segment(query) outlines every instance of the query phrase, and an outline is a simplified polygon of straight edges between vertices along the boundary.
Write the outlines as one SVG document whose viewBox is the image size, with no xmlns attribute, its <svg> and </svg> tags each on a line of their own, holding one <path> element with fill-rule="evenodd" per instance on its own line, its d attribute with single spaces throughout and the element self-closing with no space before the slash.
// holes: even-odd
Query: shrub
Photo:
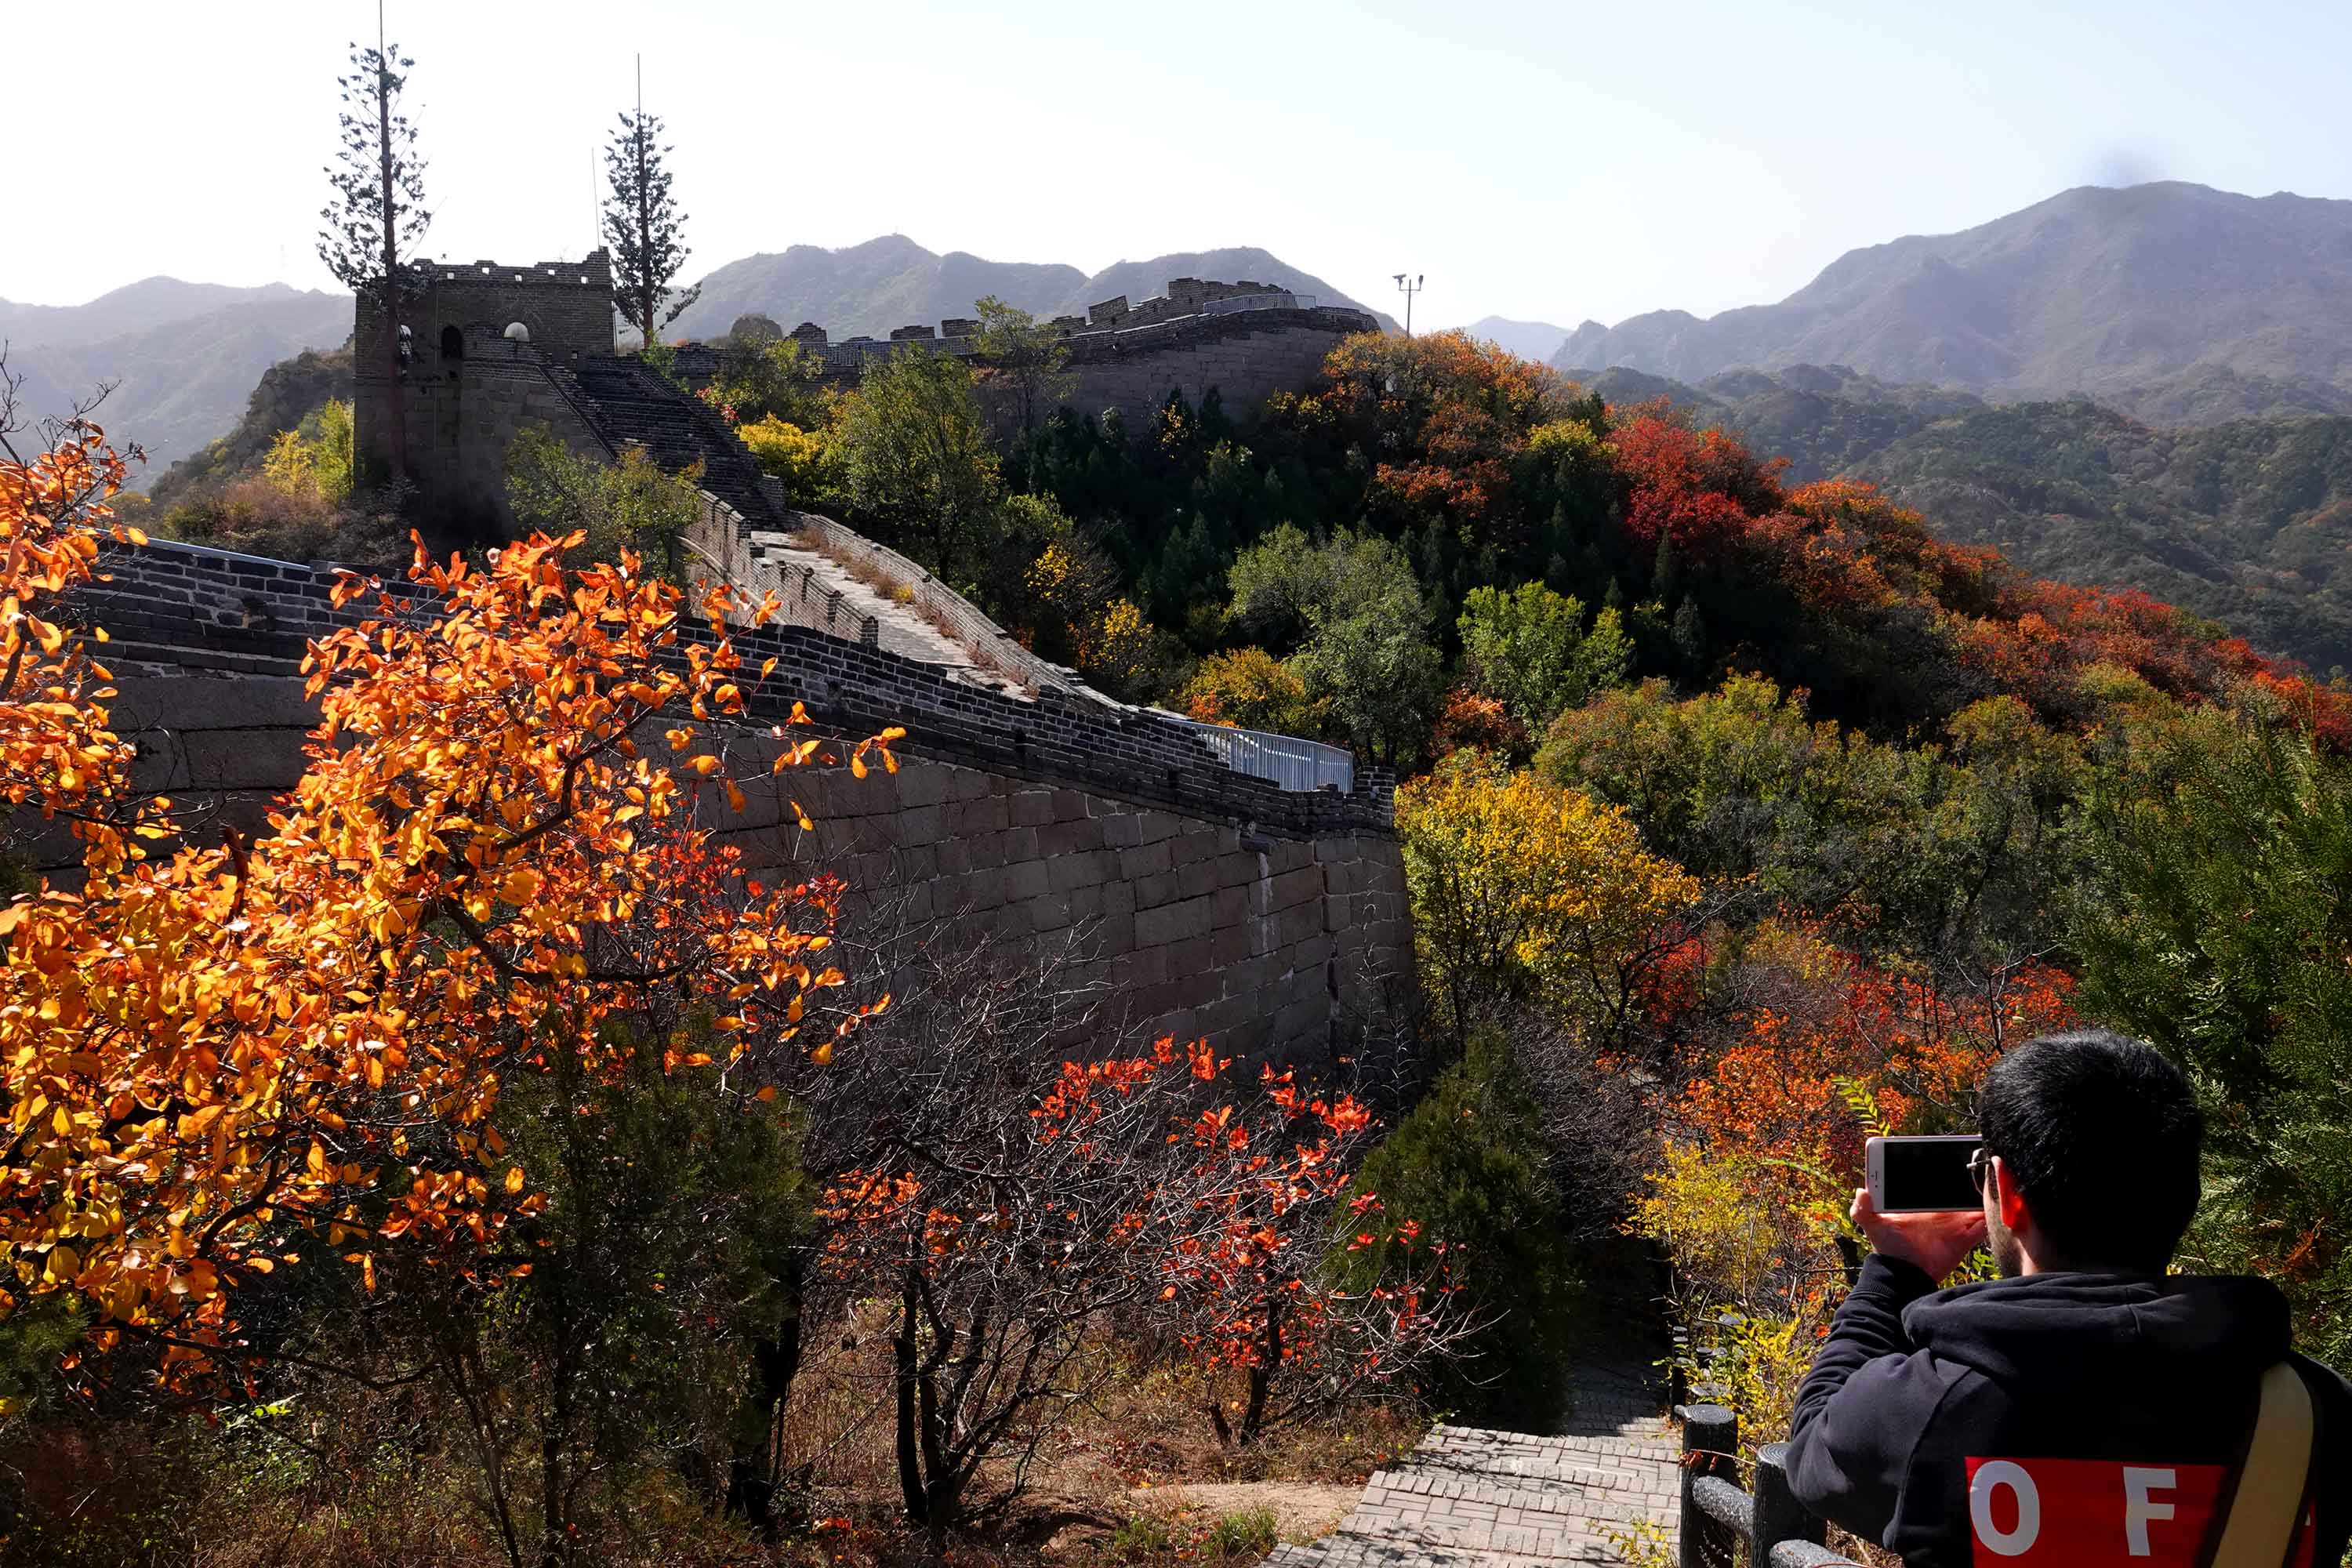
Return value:
<svg viewBox="0 0 2352 1568">
<path fill-rule="evenodd" d="M 289 489 L 261 477 L 246 476 L 202 488 L 172 505 L 152 526 L 157 536 L 281 560 L 331 560 L 362 568 L 397 568 L 410 558 L 406 528 L 396 494 L 380 493 L 350 504 L 338 503 L 313 486 Z"/>
<path fill-rule="evenodd" d="M 822 429 L 807 429 L 772 415 L 738 426 L 736 432 L 763 472 L 782 479 L 788 497 L 794 504 L 808 508 L 816 504 L 838 483 L 839 452 Z"/>
<path fill-rule="evenodd" d="M 1507 1052 L 1493 1033 L 1483 1033 L 1364 1164 L 1356 1184 L 1464 1254 L 1458 1271 L 1485 1325 L 1457 1361 L 1439 1365 L 1431 1373 L 1432 1397 L 1473 1422 L 1544 1431 L 1563 1411 L 1574 1312 L 1583 1291 L 1551 1180 L 1536 1107 L 1517 1082 Z M 1397 1258 L 1384 1238 L 1348 1255 L 1346 1267 L 1359 1289 L 1396 1271 Z"/>
<path fill-rule="evenodd" d="M 1197 1555 L 1205 1560 L 1256 1560 L 1271 1552 L 1279 1540 L 1278 1521 L 1272 1510 L 1260 1506 L 1221 1517 L 1201 1540 Z"/>
</svg>

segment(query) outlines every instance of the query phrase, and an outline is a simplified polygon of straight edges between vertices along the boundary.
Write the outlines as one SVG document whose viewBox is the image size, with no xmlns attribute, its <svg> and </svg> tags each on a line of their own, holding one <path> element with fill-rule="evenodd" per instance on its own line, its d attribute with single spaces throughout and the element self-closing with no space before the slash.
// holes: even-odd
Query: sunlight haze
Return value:
<svg viewBox="0 0 2352 1568">
<path fill-rule="evenodd" d="M 1668 307 L 1705 313 L 1785 296 L 1848 247 L 1975 225 L 2075 185 L 2176 177 L 2247 193 L 2350 197 L 2352 8 L 2315 5 L 2087 6 L 2063 19 L 2027 4 L 1969 7 L 1327 4 L 1108 8 L 1049 3 L 993 9 L 887 0 L 844 7 L 688 0 L 646 6 L 393 0 L 389 34 L 415 60 L 407 100 L 420 126 L 434 216 L 426 255 L 517 261 L 576 256 L 591 245 L 591 154 L 632 94 L 633 56 L 644 52 L 646 105 L 669 121 L 693 276 L 751 253 L 904 233 L 931 249 L 1095 268 L 1171 251 L 1258 245 L 1376 308 L 1402 313 L 1390 274 L 1426 273 L 1415 324 L 1453 325 L 1490 314 L 1573 324 Z M 16 68 L 1 114 L 17 166 L 86 171 L 105 182 L 114 212 L 45 226 L 37 242 L 0 246 L 0 300 L 65 305 L 158 272 L 200 281 L 329 286 L 312 249 L 347 41 L 374 34 L 372 4 L 109 5 L 102 39 L 71 9 L 26 7 L 5 28 L 16 59 L 103 58 L 104 112 L 78 71 Z"/>
</svg>

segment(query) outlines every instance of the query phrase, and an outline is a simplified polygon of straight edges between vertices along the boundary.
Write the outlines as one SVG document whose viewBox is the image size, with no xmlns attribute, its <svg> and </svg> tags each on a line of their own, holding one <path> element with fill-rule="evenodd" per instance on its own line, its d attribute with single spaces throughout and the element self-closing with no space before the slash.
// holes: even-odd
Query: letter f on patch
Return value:
<svg viewBox="0 0 2352 1568">
<path fill-rule="evenodd" d="M 2170 1501 L 2152 1501 L 2151 1492 L 2174 1490 L 2178 1485 L 2174 1468 L 2126 1467 L 2122 1471 L 2126 1500 L 2126 1534 L 2129 1556 L 2145 1557 L 2151 1555 L 2147 1527 L 2151 1521 L 2169 1521 L 2175 1517 L 2175 1505 Z"/>
</svg>

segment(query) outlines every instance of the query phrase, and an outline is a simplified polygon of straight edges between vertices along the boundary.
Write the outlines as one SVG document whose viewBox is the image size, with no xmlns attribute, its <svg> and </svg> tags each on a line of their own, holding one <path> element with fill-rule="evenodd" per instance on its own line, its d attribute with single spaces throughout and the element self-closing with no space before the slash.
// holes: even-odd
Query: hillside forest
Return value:
<svg viewBox="0 0 2352 1568">
<path fill-rule="evenodd" d="M 352 464 L 348 407 L 331 400 L 256 444 L 257 466 L 118 514 L 124 468 L 89 426 L 0 465 L 12 609 L 1 760 L 13 802 L 73 825 L 85 875 L 23 891 L 5 912 L 6 1219 L 5 1561 L 32 1563 L 1251 1562 L 1289 1526 L 1276 1514 L 1150 1506 L 1171 1485 L 1350 1479 L 1438 1417 L 1541 1430 L 1580 1358 L 1643 1354 L 1724 1384 L 1751 1442 L 1770 1440 L 1848 1277 L 1862 1140 L 1966 1127 L 1980 1074 L 2011 1043 L 2082 1020 L 2146 1036 L 2191 1071 L 2211 1115 L 2206 1195 L 2181 1266 L 2275 1279 L 2313 1354 L 2352 1352 L 2346 1084 L 2352 1081 L 2352 694 L 2142 591 L 2052 583 L 1848 478 L 1794 482 L 1783 462 L 1665 400 L 1616 402 L 1462 334 L 1346 340 L 1314 389 L 1243 414 L 1176 399 L 1138 423 L 1055 408 L 1055 353 L 1021 311 L 985 301 L 993 369 L 908 351 L 827 392 L 784 339 L 737 333 L 708 396 L 798 501 L 907 552 L 1104 691 L 1219 722 L 1327 739 L 1394 770 L 1420 998 L 1328 1077 L 1101 1032 L 1048 960 L 941 950 L 824 867 L 789 885 L 745 874 L 714 830 L 748 795 L 892 772 L 902 732 L 835 737 L 805 724 L 712 626 L 673 658 L 683 627 L 716 613 L 659 571 L 673 479 L 519 446 L 510 493 L 532 536 L 494 554 L 416 552 L 408 570 L 447 604 L 436 636 L 387 611 L 312 651 L 323 717 L 309 773 L 261 837 L 215 844 L 129 784 L 130 742 L 110 727 L 103 647 L 56 613 L 106 538 L 148 526 L 267 552 L 290 528 L 376 566 L 413 521 Z"/>
</svg>

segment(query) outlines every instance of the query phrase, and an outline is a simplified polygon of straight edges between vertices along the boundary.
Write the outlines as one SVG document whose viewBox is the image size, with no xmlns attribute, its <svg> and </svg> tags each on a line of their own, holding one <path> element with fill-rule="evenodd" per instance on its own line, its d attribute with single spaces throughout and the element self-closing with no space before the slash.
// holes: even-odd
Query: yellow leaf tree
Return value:
<svg viewBox="0 0 2352 1568">
<path fill-rule="evenodd" d="M 1685 936 L 1682 923 L 1699 900 L 1698 882 L 1678 866 L 1644 849 L 1638 830 L 1621 810 L 1507 767 L 1487 752 L 1458 751 L 1431 774 L 1400 786 L 1395 803 L 1423 972 L 1445 1023 L 1460 1039 L 1481 1016 L 1506 1001 L 1531 1002 L 1546 1007 L 1600 1044 L 1617 1036 L 1636 1007 L 1643 979 Z"/>
</svg>

